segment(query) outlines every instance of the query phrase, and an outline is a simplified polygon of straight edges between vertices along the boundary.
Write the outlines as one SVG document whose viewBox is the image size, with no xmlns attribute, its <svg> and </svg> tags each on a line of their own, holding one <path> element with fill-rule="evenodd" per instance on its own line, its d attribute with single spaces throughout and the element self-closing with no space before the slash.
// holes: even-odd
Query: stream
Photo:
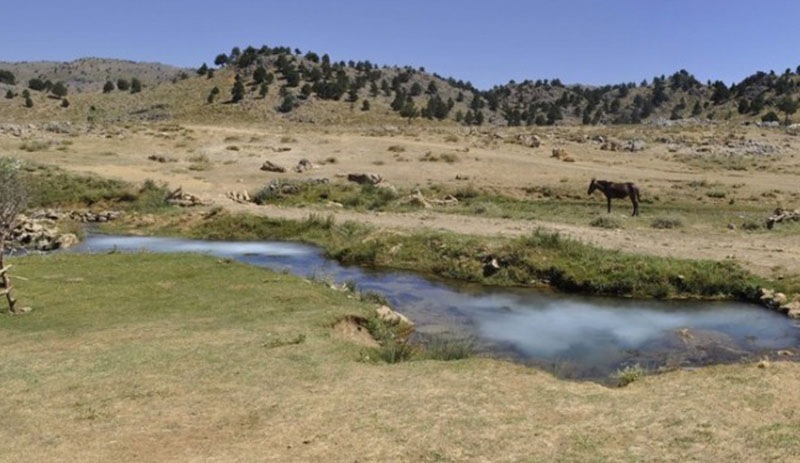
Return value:
<svg viewBox="0 0 800 463">
<path fill-rule="evenodd" d="M 90 235 L 73 252 L 111 252 L 204 253 L 270 269 L 338 283 L 353 282 L 359 291 L 381 293 L 394 309 L 415 321 L 417 339 L 422 342 L 434 336 L 473 340 L 479 353 L 537 366 L 563 378 L 602 379 L 627 366 L 638 365 L 649 370 L 688 368 L 718 363 L 727 363 L 776 355 L 777 351 L 793 349 L 800 344 L 800 326 L 788 317 L 756 305 L 733 302 L 639 300 L 568 295 L 527 288 L 498 288 L 422 277 L 414 273 L 343 266 L 325 257 L 321 249 L 307 245 L 285 242 L 204 241 L 178 238 Z"/>
</svg>

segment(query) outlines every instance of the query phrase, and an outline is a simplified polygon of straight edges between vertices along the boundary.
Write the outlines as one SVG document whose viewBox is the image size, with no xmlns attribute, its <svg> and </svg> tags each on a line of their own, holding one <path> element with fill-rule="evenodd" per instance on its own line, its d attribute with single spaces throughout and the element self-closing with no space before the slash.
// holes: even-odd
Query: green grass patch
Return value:
<svg viewBox="0 0 800 463">
<path fill-rule="evenodd" d="M 671 298 L 675 297 L 724 298 L 755 301 L 759 295 L 759 287 L 768 286 L 781 291 L 796 291 L 797 283 L 790 279 L 768 282 L 751 274 L 734 261 L 693 260 L 639 255 L 596 248 L 559 234 L 538 230 L 519 238 L 489 238 L 432 231 L 420 232 L 410 236 L 384 232 L 353 222 L 336 223 L 326 217 L 313 215 L 302 221 L 291 221 L 221 212 L 183 230 L 178 222 L 171 229 L 169 224 L 160 232 L 212 239 L 294 240 L 316 244 L 324 248 L 328 256 L 342 263 L 411 270 L 447 278 L 501 286 L 550 286 L 562 291 L 611 296 Z M 485 275 L 483 259 L 489 253 L 501 264 L 498 271 Z"/>
</svg>

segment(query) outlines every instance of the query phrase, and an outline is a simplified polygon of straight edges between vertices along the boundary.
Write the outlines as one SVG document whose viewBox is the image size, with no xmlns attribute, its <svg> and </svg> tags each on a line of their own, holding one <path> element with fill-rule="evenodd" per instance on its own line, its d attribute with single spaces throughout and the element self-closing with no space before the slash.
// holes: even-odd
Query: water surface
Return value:
<svg viewBox="0 0 800 463">
<path fill-rule="evenodd" d="M 187 252 L 204 253 L 303 276 L 329 279 L 338 283 L 354 281 L 360 291 L 372 291 L 382 293 L 395 309 L 413 319 L 421 338 L 436 336 L 468 337 L 474 339 L 481 351 L 546 368 L 563 377 L 602 378 L 624 366 L 638 364 L 650 369 L 692 366 L 735 361 L 797 346 L 800 342 L 800 329 L 787 317 L 755 305 L 732 302 L 663 301 L 619 299 L 556 294 L 533 289 L 497 288 L 430 279 L 406 272 L 369 270 L 358 267 L 347 267 L 325 258 L 321 250 L 313 246 L 282 242 L 260 242 L 208 241 L 174 238 L 91 235 L 76 250 L 80 252 Z"/>
</svg>

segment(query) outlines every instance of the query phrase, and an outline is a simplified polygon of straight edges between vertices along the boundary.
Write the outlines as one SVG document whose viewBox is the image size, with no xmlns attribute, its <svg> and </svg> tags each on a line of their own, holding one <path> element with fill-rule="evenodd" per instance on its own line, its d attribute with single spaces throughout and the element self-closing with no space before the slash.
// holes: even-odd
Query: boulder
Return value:
<svg viewBox="0 0 800 463">
<path fill-rule="evenodd" d="M 268 160 L 266 161 L 264 161 L 264 162 L 260 168 L 260 170 L 272 172 L 283 173 L 287 170 L 283 167 L 279 166 Z"/>
<path fill-rule="evenodd" d="M 347 180 L 353 182 L 363 185 L 376 185 L 382 181 L 382 177 L 378 174 L 372 173 L 352 173 L 347 175 Z"/>
<path fill-rule="evenodd" d="M 298 163 L 294 168 L 294 171 L 300 173 L 304 172 L 311 169 L 313 166 L 311 162 L 307 159 L 301 159 Z"/>
<path fill-rule="evenodd" d="M 376 309 L 376 313 L 379 319 L 388 324 L 393 325 L 403 324 L 413 326 L 413 322 L 401 313 L 395 311 L 386 305 L 383 305 Z"/>
</svg>

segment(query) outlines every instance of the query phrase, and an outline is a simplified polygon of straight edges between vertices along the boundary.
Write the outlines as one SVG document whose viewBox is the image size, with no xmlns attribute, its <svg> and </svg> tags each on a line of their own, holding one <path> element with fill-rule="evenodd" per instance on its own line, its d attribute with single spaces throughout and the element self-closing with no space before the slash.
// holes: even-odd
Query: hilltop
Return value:
<svg viewBox="0 0 800 463">
<path fill-rule="evenodd" d="M 0 89 L 8 97 L 0 101 L 6 121 L 55 117 L 72 120 L 115 121 L 151 119 L 203 120 L 282 120 L 317 123 L 390 122 L 418 119 L 472 126 L 526 126 L 624 124 L 670 124 L 729 121 L 782 123 L 796 113 L 800 91 L 800 68 L 780 73 L 759 71 L 739 83 L 728 86 L 720 81 L 702 83 L 685 70 L 643 81 L 599 86 L 565 85 L 558 79 L 512 81 L 485 91 L 477 89 L 467 81 L 448 78 L 411 66 L 379 66 L 368 61 L 332 62 L 328 56 L 283 47 L 239 48 L 217 55 L 211 66 L 205 63 L 192 70 L 162 64 L 88 58 L 68 62 L 0 63 L 7 79 L 0 79 Z M 48 101 L 54 82 L 64 82 L 71 107 L 52 112 L 58 105 Z M 141 94 L 116 84 L 135 79 L 141 84 Z M 31 94 L 30 105 L 19 97 L 26 88 Z M 38 109 L 37 99 L 47 110 Z M 8 74 L 15 82 L 10 86 Z"/>
</svg>

